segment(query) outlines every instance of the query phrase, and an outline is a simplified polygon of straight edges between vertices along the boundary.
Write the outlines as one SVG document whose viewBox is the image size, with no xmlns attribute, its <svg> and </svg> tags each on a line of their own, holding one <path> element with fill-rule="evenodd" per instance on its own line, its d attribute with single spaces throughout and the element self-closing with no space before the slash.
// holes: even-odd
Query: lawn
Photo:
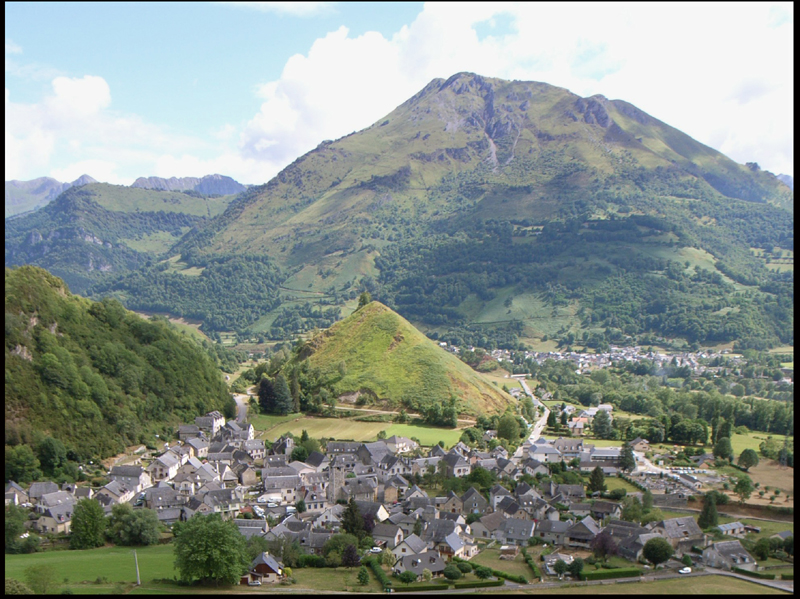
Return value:
<svg viewBox="0 0 800 599">
<path fill-rule="evenodd" d="M 520 575 L 531 581 L 533 577 L 533 574 L 520 552 L 513 561 L 509 560 L 499 560 L 500 551 L 496 548 L 486 549 L 481 552 L 469 561 L 474 566 L 486 566 L 514 575 Z"/>
<path fill-rule="evenodd" d="M 259 437 L 273 441 L 288 431 L 299 437 L 305 429 L 312 438 L 334 438 L 338 440 L 368 441 L 375 440 L 379 432 L 385 430 L 388 437 L 394 435 L 418 438 L 422 446 L 432 446 L 443 440 L 448 448 L 457 443 L 462 433 L 460 429 L 447 429 L 421 425 L 401 424 L 386 422 L 361 422 L 347 418 L 323 418 L 307 417 L 301 414 L 292 414 L 285 416 L 255 415 L 250 420 L 257 432 L 264 431 Z"/>
<path fill-rule="evenodd" d="M 635 582 L 623 584 L 618 584 L 582 586 L 573 586 L 547 589 L 548 594 L 602 594 L 659 595 L 712 594 L 717 595 L 740 594 L 785 594 L 780 590 L 745 581 L 740 579 L 724 576 L 709 575 L 711 576 L 694 576 L 688 579 L 679 578 L 647 582 Z M 525 593 L 539 593 L 539 590 L 526 590 Z M 493 593 L 498 592 L 493 589 Z"/>
<path fill-rule="evenodd" d="M 628 493 L 632 493 L 639 492 L 639 489 L 638 489 L 628 482 L 621 478 L 610 476 L 605 478 L 605 482 L 607 487 L 607 490 L 610 491 L 620 488 L 624 488 Z"/>
<path fill-rule="evenodd" d="M 102 592 L 101 586 L 106 592 L 118 582 L 128 583 L 137 581 L 133 550 L 127 547 L 104 547 L 96 549 L 77 551 L 51 551 L 26 555 L 5 555 L 5 573 L 6 577 L 24 581 L 25 576 L 24 570 L 31 565 L 54 572 L 56 581 L 61 585 L 65 581 L 69 582 L 72 589 L 81 593 Z M 141 579 L 146 582 L 154 579 L 171 578 L 179 573 L 173 568 L 173 545 L 158 545 L 149 547 L 136 548 Z M 75 588 L 71 585 L 88 581 L 94 581 L 100 578 L 105 578 L 109 581 L 104 585 L 81 585 Z"/>
</svg>

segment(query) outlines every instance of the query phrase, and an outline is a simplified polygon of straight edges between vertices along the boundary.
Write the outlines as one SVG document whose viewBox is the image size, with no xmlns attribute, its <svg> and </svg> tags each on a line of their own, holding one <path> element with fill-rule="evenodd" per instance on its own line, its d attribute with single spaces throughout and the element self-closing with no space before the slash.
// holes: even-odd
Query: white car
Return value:
<svg viewBox="0 0 800 599">
<path fill-rule="evenodd" d="M 681 574 L 687 574 L 692 572 L 692 569 L 689 567 L 685 567 L 679 570 L 680 575 Z"/>
<path fill-rule="evenodd" d="M 371 553 L 377 554 L 382 552 L 382 549 L 379 547 L 372 547 L 370 550 Z"/>
</svg>

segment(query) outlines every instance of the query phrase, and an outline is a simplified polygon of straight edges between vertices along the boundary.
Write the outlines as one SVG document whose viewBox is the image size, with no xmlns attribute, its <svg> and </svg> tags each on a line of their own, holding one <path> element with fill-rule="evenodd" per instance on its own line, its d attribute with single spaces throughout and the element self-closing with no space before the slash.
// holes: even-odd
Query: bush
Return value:
<svg viewBox="0 0 800 599">
<path fill-rule="evenodd" d="M 785 573 L 781 574 L 781 579 L 784 580 L 793 580 L 793 573 Z"/>
<path fill-rule="evenodd" d="M 528 581 L 525 577 L 521 576 L 512 575 L 505 572 L 493 569 L 492 573 L 495 577 L 510 580 L 517 583 L 522 584 L 528 584 Z"/>
<path fill-rule="evenodd" d="M 458 569 L 464 574 L 468 574 L 468 573 L 472 572 L 473 568 L 471 564 L 467 562 L 461 562 L 457 564 Z"/>
<path fill-rule="evenodd" d="M 581 572 L 580 579 L 585 581 L 609 579 L 616 578 L 623 578 L 640 576 L 641 572 L 638 568 L 615 568 L 617 569 L 590 571 L 591 572 Z"/>
<path fill-rule="evenodd" d="M 361 563 L 368 565 L 372 570 L 378 580 L 384 588 L 392 587 L 392 582 L 383 570 L 376 559 L 372 558 L 365 558 Z"/>
<path fill-rule="evenodd" d="M 398 587 L 394 589 L 394 592 L 410 592 L 433 591 L 439 591 L 444 590 L 441 584 L 431 584 L 429 585 L 419 585 L 412 587 Z"/>
<path fill-rule="evenodd" d="M 301 554 L 298 558 L 296 567 L 301 568 L 305 567 L 318 568 L 322 568 L 328 566 L 324 556 L 320 555 L 306 554 Z"/>
<path fill-rule="evenodd" d="M 732 570 L 737 573 L 756 578 L 773 580 L 776 578 L 776 574 L 769 573 L 765 572 L 757 572 L 741 569 L 743 568 L 733 567 Z"/>
<path fill-rule="evenodd" d="M 442 574 L 448 579 L 453 581 L 458 579 L 463 576 L 462 572 L 459 567 L 461 564 L 451 564 L 446 566 Z"/>
</svg>

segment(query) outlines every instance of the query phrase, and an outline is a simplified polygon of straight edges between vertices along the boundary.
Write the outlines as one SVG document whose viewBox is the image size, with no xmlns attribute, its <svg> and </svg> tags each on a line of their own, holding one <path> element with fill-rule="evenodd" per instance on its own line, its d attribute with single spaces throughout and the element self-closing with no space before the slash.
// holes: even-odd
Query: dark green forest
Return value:
<svg viewBox="0 0 800 599">
<path fill-rule="evenodd" d="M 6 445 L 38 447 L 46 436 L 62 442 L 72 459 L 79 461 L 112 455 L 135 443 L 153 444 L 157 433 L 170 437 L 177 423 L 192 421 L 197 416 L 216 409 L 231 417 L 235 412 L 235 404 L 210 353 L 157 317 L 147 320 L 127 311 L 118 301 L 111 299 L 95 302 L 72 295 L 63 281 L 37 267 L 26 266 L 5 271 L 5 348 L 6 380 L 5 385 Z"/>
</svg>

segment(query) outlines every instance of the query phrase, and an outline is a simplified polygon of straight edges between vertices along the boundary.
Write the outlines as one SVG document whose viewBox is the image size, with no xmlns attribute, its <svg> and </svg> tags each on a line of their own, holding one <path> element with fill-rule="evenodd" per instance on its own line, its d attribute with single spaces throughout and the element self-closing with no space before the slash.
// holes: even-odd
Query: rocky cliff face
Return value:
<svg viewBox="0 0 800 599">
<path fill-rule="evenodd" d="M 49 177 L 41 177 L 33 180 L 25 181 L 14 180 L 5 182 L 5 218 L 32 210 L 42 208 L 68 189 L 72 187 L 81 186 L 98 182 L 90 176 L 84 174 L 73 182 L 63 183 Z"/>
<path fill-rule="evenodd" d="M 200 178 L 192 177 L 175 178 L 147 177 L 140 177 L 133 183 L 131 187 L 171 191 L 195 191 L 204 195 L 230 195 L 242 192 L 247 188 L 230 177 L 214 174 Z"/>
</svg>

